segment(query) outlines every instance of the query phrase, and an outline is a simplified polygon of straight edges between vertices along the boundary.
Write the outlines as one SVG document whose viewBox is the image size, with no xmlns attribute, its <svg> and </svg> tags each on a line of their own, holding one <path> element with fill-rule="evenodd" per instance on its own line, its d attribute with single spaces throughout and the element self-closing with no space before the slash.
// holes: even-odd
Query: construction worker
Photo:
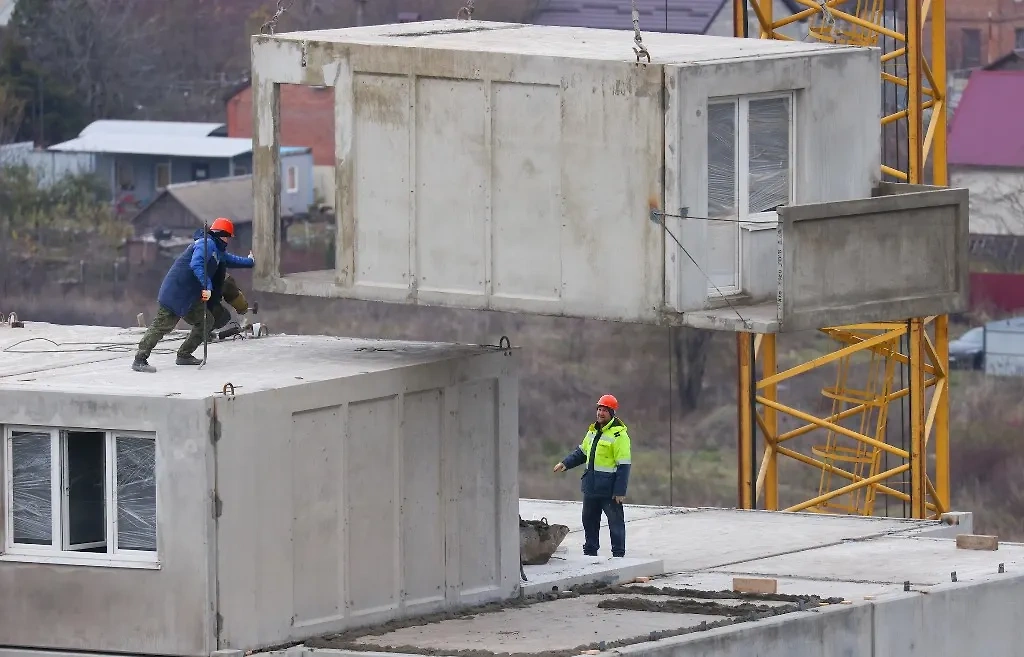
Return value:
<svg viewBox="0 0 1024 657">
<path fill-rule="evenodd" d="M 204 322 L 208 331 L 214 327 L 217 320 L 206 304 L 216 297 L 218 306 L 228 268 L 250 268 L 254 266 L 252 252 L 245 258 L 227 252 L 227 244 L 234 235 L 233 223 L 225 218 L 216 218 L 204 236 L 204 229 L 196 231 L 193 242 L 177 257 L 164 278 L 158 294 L 158 313 L 141 340 L 132 366 L 133 370 L 141 372 L 156 372 L 155 368 L 148 363 L 148 357 L 159 341 L 175 328 L 181 318 L 193 327 L 178 349 L 176 365 L 198 365 L 202 362 L 191 354 L 204 342 L 203 326 Z"/>
<path fill-rule="evenodd" d="M 618 409 L 618 401 L 614 396 L 605 394 L 597 401 L 596 422 L 590 425 L 581 445 L 555 466 L 553 472 L 560 473 L 586 463 L 586 467 L 581 479 L 581 488 L 583 495 L 582 522 L 585 534 L 584 555 L 597 556 L 600 544 L 599 537 L 602 512 L 608 517 L 612 557 L 623 557 L 625 553 L 625 525 L 623 504 L 625 500 L 631 464 L 631 445 L 626 425 L 615 416 Z"/>
</svg>

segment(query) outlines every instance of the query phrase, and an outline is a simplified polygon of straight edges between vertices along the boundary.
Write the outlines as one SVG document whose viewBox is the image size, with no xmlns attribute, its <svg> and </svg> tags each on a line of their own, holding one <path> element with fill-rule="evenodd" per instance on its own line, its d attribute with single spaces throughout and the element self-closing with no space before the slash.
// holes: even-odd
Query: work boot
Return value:
<svg viewBox="0 0 1024 657">
<path fill-rule="evenodd" d="M 157 369 L 148 363 L 147 359 L 140 358 L 136 357 L 132 365 L 132 370 L 139 372 L 154 373 Z"/>
<path fill-rule="evenodd" d="M 178 354 L 176 358 L 176 365 L 188 365 L 195 366 L 199 365 L 203 362 L 191 355 L 182 355 Z"/>
</svg>

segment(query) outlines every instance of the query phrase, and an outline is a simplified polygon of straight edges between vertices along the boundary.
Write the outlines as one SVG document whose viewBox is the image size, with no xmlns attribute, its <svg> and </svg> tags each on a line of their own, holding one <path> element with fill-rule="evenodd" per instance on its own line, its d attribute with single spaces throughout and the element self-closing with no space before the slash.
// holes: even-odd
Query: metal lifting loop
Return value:
<svg viewBox="0 0 1024 657">
<path fill-rule="evenodd" d="M 639 12 L 636 0 L 632 0 L 632 19 L 634 30 L 634 42 L 635 44 L 633 49 L 636 55 L 637 64 L 641 62 L 641 58 L 646 58 L 648 64 L 652 61 L 649 53 L 643 43 L 639 23 Z"/>
<path fill-rule="evenodd" d="M 457 19 L 462 20 L 472 20 L 472 16 L 474 9 L 475 0 L 467 0 L 467 4 L 458 10 Z"/>
<path fill-rule="evenodd" d="M 226 396 L 230 394 L 230 396 L 235 396 L 235 389 L 234 385 L 230 382 L 225 383 L 222 389 L 222 393 Z"/>
</svg>

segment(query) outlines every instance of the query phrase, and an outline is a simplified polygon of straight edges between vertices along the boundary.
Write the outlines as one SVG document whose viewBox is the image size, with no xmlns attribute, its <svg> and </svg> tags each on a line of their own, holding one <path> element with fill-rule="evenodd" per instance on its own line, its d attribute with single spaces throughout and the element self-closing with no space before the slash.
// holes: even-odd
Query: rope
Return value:
<svg viewBox="0 0 1024 657">
<path fill-rule="evenodd" d="M 651 220 L 660 225 L 664 230 L 673 240 L 684 254 L 693 264 L 736 315 L 742 323 L 745 328 L 753 330 L 752 324 L 742 316 L 734 305 L 730 302 L 728 298 L 714 282 L 708 274 L 703 270 L 690 253 L 668 227 L 665 222 L 664 217 L 669 216 L 682 218 L 703 219 L 698 217 L 689 217 L 681 215 L 672 215 L 653 210 L 651 211 Z"/>
<path fill-rule="evenodd" d="M 642 37 L 639 24 L 639 12 L 637 4 L 637 0 L 632 0 L 632 19 L 634 31 L 634 42 L 635 44 L 633 49 L 636 55 L 637 62 L 639 63 L 642 57 L 646 59 L 649 64 L 652 61 L 649 53 L 642 42 Z"/>
<path fill-rule="evenodd" d="M 39 337 L 35 337 L 22 340 L 7 346 L 2 351 L 3 353 L 22 354 L 82 353 L 133 353 L 137 348 L 137 343 L 101 342 L 76 342 L 58 343 L 47 338 Z M 53 345 L 55 349 L 14 349 L 20 345 L 34 341 L 42 341 Z M 176 349 L 153 349 L 154 353 L 167 354 L 175 353 Z M 182 335 L 171 339 L 165 338 L 163 342 L 170 342 L 183 341 L 186 336 Z M 82 348 L 67 348 L 73 346 Z"/>
</svg>

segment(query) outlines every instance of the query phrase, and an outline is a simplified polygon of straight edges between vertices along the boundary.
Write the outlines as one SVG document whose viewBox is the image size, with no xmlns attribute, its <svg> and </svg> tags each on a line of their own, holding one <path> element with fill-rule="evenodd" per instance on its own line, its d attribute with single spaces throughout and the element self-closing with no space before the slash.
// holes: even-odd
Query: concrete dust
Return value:
<svg viewBox="0 0 1024 657">
<path fill-rule="evenodd" d="M 840 603 L 843 599 L 779 594 L 747 594 L 730 591 L 709 591 L 640 585 L 595 583 L 576 586 L 561 592 L 548 592 L 532 596 L 416 618 L 403 619 L 312 639 L 304 642 L 309 648 L 334 649 L 366 653 L 373 652 L 398 653 L 433 656 L 469 657 L 575 657 L 586 651 L 603 651 L 793 612 L 809 610 L 822 605 Z M 652 630 L 627 638 L 591 641 L 569 648 L 515 652 L 498 652 L 480 649 L 458 649 L 454 647 L 428 647 L 421 645 L 383 645 L 384 636 L 405 629 L 431 626 L 445 621 L 473 619 L 485 615 L 519 609 L 526 609 L 542 603 L 593 596 L 604 598 L 595 606 L 599 609 L 636 613 L 687 614 L 695 617 L 681 627 Z M 700 619 L 701 615 L 712 617 L 718 620 Z M 666 599 L 649 599 L 658 596 Z"/>
</svg>

